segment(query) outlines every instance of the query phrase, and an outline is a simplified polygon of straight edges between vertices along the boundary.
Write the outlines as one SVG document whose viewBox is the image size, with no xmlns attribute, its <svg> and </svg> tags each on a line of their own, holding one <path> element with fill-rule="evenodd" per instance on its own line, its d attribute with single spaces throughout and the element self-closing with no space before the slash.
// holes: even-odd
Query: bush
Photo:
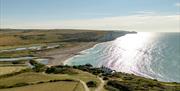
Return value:
<svg viewBox="0 0 180 91">
<path fill-rule="evenodd" d="M 41 81 L 36 83 L 37 84 L 41 84 L 46 82 Z"/>
<path fill-rule="evenodd" d="M 93 81 L 90 81 L 86 83 L 88 87 L 97 87 L 97 82 Z"/>
<path fill-rule="evenodd" d="M 34 65 L 34 66 L 33 70 L 37 72 L 42 72 L 46 70 L 46 69 L 45 65 L 41 64 L 38 64 Z"/>
<path fill-rule="evenodd" d="M 20 71 L 7 74 L 1 75 L 0 74 L 0 78 L 4 78 L 16 75 L 27 72 L 31 72 L 32 70 L 29 68 L 25 68 L 27 69 L 24 69 Z"/>
<path fill-rule="evenodd" d="M 71 82 L 75 80 L 69 79 L 65 79 L 62 81 L 67 81 Z"/>
<path fill-rule="evenodd" d="M 6 87 L 8 86 L 1 85 L 0 84 L 0 89 L 8 88 Z"/>
<path fill-rule="evenodd" d="M 51 68 L 47 68 L 45 72 L 49 74 L 55 72 L 56 68 L 54 67 L 49 67 Z"/>
<path fill-rule="evenodd" d="M 56 80 L 51 80 L 48 82 L 58 82 L 63 80 L 54 79 Z"/>
<path fill-rule="evenodd" d="M 108 80 L 110 78 L 106 77 L 103 77 L 103 80 Z"/>
<path fill-rule="evenodd" d="M 46 66 L 43 64 L 37 62 L 33 60 L 30 60 L 29 63 L 34 66 L 33 67 L 32 69 L 36 72 L 42 72 L 46 70 Z"/>
<path fill-rule="evenodd" d="M 30 60 L 29 63 L 34 66 L 36 63 L 37 65 L 37 62 L 33 60 Z"/>
<path fill-rule="evenodd" d="M 47 82 L 56 82 L 63 81 L 67 81 L 71 82 L 75 80 L 69 79 L 60 80 L 58 79 L 54 79 L 56 80 L 51 80 Z"/>
<path fill-rule="evenodd" d="M 22 62 L 18 61 L 13 61 L 12 64 L 20 64 Z"/>
<path fill-rule="evenodd" d="M 90 64 L 85 64 L 85 66 L 91 68 L 89 67 L 94 67 Z"/>
<path fill-rule="evenodd" d="M 127 80 L 132 80 L 133 78 L 134 77 L 127 76 L 122 79 Z"/>
<path fill-rule="evenodd" d="M 110 80 L 112 81 L 108 81 L 107 84 L 107 85 L 117 89 L 120 91 L 131 91 L 129 87 L 127 85 L 115 80 Z"/>
<path fill-rule="evenodd" d="M 28 60 L 15 60 L 17 61 L 13 61 L 10 63 L 15 64 L 26 64 L 24 63 Z"/>
<path fill-rule="evenodd" d="M 104 88 L 108 90 L 109 91 L 121 91 L 119 90 L 118 89 L 111 86 L 105 85 L 104 84 Z"/>
<path fill-rule="evenodd" d="M 59 74 L 78 74 L 78 72 L 77 72 L 71 68 L 69 67 L 68 67 L 56 66 L 58 67 L 54 66 L 53 67 L 47 68 L 45 72 L 49 74 L 52 73 L 57 74 L 61 73 Z"/>
<path fill-rule="evenodd" d="M 30 85 L 27 83 L 16 83 L 16 84 L 11 87 L 18 87 Z"/>
</svg>

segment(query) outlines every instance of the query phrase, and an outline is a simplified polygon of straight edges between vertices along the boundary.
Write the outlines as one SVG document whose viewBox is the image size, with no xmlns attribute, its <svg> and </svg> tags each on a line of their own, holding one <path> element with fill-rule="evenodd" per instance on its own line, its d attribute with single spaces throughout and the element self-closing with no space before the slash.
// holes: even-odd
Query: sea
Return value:
<svg viewBox="0 0 180 91">
<path fill-rule="evenodd" d="M 93 47 L 89 49 L 85 50 L 80 53 L 84 55 L 77 55 L 65 61 L 65 64 L 70 65 L 81 65 L 89 63 L 93 65 L 94 67 L 98 67 L 105 66 L 110 68 L 119 72 L 123 72 L 133 74 L 144 77 L 149 78 L 156 79 L 160 81 L 169 82 L 180 82 L 180 34 L 179 32 L 175 33 L 155 33 L 143 32 L 139 32 L 137 33 L 131 34 L 127 34 L 123 36 L 118 37 L 114 40 L 97 44 Z"/>
</svg>

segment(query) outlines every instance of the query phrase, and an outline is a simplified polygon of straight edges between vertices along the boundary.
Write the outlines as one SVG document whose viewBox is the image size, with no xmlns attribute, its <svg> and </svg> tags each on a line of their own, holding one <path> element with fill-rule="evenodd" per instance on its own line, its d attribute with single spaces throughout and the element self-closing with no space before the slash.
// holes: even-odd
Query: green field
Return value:
<svg viewBox="0 0 180 91">
<path fill-rule="evenodd" d="M 82 80 L 86 82 L 92 80 L 97 81 L 99 84 L 100 82 L 94 75 L 84 72 L 77 74 L 73 75 L 63 74 L 44 74 L 40 73 L 28 72 L 29 73 L 24 73 L 14 76 L 6 78 L 0 79 L 0 85 L 12 85 L 16 83 L 24 83 L 22 82 L 31 83 L 35 83 L 41 81 L 46 81 L 56 79 L 62 79 L 60 80 L 67 79 L 78 79 Z"/>
<path fill-rule="evenodd" d="M 69 82 L 63 81 L 61 82 L 47 83 L 40 84 L 27 86 L 13 88 L 7 89 L 0 89 L 0 91 L 84 91 L 84 89 L 81 83 L 77 82 Z"/>
<path fill-rule="evenodd" d="M 0 75 L 8 74 L 13 72 L 17 72 L 23 69 L 27 68 L 28 67 L 18 66 L 13 66 L 15 67 L 11 66 L 6 66 L 8 67 L 0 67 Z"/>
<path fill-rule="evenodd" d="M 75 81 L 81 80 L 85 82 L 91 81 L 92 80 L 98 82 L 98 84 L 100 83 L 99 79 L 95 78 L 97 77 L 89 73 L 81 71 L 77 71 L 80 73 L 72 75 L 64 74 L 46 74 L 40 73 L 30 72 L 24 73 L 17 75 L 5 78 L 0 79 L 0 86 L 11 86 L 18 83 L 30 83 L 28 84 L 32 83 L 45 82 L 51 80 L 57 80 L 55 79 L 61 80 L 70 79 L 77 80 Z M 33 88 L 37 86 L 29 86 L 28 88 L 32 87 Z M 94 89 L 91 89 L 91 91 L 94 91 Z M 17 87 L 20 88 L 21 90 L 21 87 Z M 20 90 L 15 90 L 18 91 Z M 67 90 L 70 91 L 72 90 Z M 50 84 L 49 82 L 48 84 Z M 13 89 L 12 91 L 14 91 Z"/>
<path fill-rule="evenodd" d="M 33 88 L 33 91 L 50 91 L 50 87 L 53 91 L 84 91 L 84 87 L 83 86 L 81 82 L 80 84 L 80 80 L 84 82 L 85 83 L 90 81 L 94 81 L 97 82 L 97 88 L 102 83 L 98 77 L 90 73 L 87 72 L 91 72 L 96 71 L 99 69 L 94 69 L 92 70 L 86 67 L 87 71 L 82 71 L 77 69 L 69 68 L 65 70 L 69 71 L 74 73 L 73 74 L 69 74 L 69 72 L 65 74 L 60 74 L 62 73 L 56 74 L 53 73 L 47 74 L 43 72 L 27 72 L 19 74 L 6 77 L 1 77 L 0 80 L 0 91 L 31 91 Z M 101 90 L 104 91 L 111 91 L 114 89 L 131 89 L 133 91 L 137 91 L 135 90 L 142 91 L 150 90 L 155 91 L 161 90 L 170 91 L 178 91 L 180 88 L 180 84 L 178 83 L 159 82 L 159 81 L 137 76 L 131 74 L 127 74 L 118 72 L 118 73 L 107 75 L 103 75 L 102 78 L 105 77 L 107 77 L 108 78 L 103 85 Z M 95 88 L 90 88 L 89 87 L 90 91 L 94 91 L 97 89 Z M 109 90 L 105 90 L 103 87 L 104 85 Z M 20 85 L 19 87 L 19 84 L 26 84 L 24 85 Z M 54 80 L 58 80 L 58 83 L 57 81 L 55 82 Z M 74 71 L 67 70 L 70 69 Z M 1 88 L 3 87 L 8 87 L 6 88 Z M 100 74 L 102 73 L 99 70 Z"/>
</svg>

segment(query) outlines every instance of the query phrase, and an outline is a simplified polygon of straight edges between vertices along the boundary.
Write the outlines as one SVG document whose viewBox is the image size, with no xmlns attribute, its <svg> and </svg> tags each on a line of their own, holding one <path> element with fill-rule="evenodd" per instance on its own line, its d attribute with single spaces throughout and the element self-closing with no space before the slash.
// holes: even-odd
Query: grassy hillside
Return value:
<svg viewBox="0 0 180 91">
<path fill-rule="evenodd" d="M 24 45 L 35 44 L 39 44 L 59 42 L 67 42 L 71 41 L 76 42 L 82 41 L 84 42 L 95 41 L 103 35 L 107 33 L 108 32 L 102 31 L 98 31 L 80 30 L 62 30 L 29 30 L 2 30 L 1 28 L 0 35 L 0 46 L 11 46 Z"/>
<path fill-rule="evenodd" d="M 28 67 L 20 66 L 14 66 L 16 67 L 11 66 L 1 67 L 0 65 L 0 75 L 8 74 L 13 72 L 17 72 L 23 69 L 27 68 Z"/>
<path fill-rule="evenodd" d="M 5 76 L 0 78 L 0 91 L 21 91 L 25 90 L 28 91 L 31 89 L 35 89 L 32 91 L 42 91 L 46 91 L 45 88 L 47 91 L 51 91 L 47 89 L 52 88 L 54 90 L 52 91 L 57 91 L 57 89 L 61 90 L 72 91 L 83 91 L 82 83 L 79 83 L 81 79 L 84 83 L 86 83 L 90 81 L 94 81 L 97 82 L 97 87 L 93 88 L 89 87 L 90 91 L 95 91 L 102 82 L 99 78 L 100 76 L 104 81 L 105 83 L 101 86 L 105 87 L 100 90 L 105 91 L 176 91 L 180 90 L 180 85 L 179 83 L 167 82 L 161 82 L 154 79 L 150 79 L 129 74 L 117 72 L 109 74 L 105 73 L 104 72 L 101 68 L 93 68 L 89 66 L 85 65 L 86 66 L 72 66 L 74 67 L 66 66 L 57 66 L 56 65 L 57 69 L 53 71 L 53 70 L 47 72 L 52 72 L 54 73 L 34 72 L 27 72 L 14 75 L 10 76 Z M 72 90 L 75 86 L 78 90 Z M 40 89 L 37 88 L 40 86 L 44 87 Z"/>
<path fill-rule="evenodd" d="M 78 82 L 71 82 L 63 81 L 61 82 L 47 83 L 40 84 L 27 86 L 20 87 L 7 89 L 0 89 L 0 91 L 84 91 L 84 89 L 82 85 Z"/>
<path fill-rule="evenodd" d="M 180 85 L 179 83 L 167 82 L 162 82 L 158 81 L 155 79 L 150 79 L 142 77 L 137 76 L 130 74 L 122 73 L 118 72 L 120 73 L 116 73 L 112 75 L 106 76 L 110 78 L 107 82 L 107 85 L 106 83 L 105 88 L 111 91 L 114 90 L 118 90 L 116 91 L 120 90 L 133 91 L 176 91 L 180 90 Z"/>
<path fill-rule="evenodd" d="M 97 75 L 103 78 L 106 83 L 104 86 L 108 91 L 180 91 L 180 83 L 172 82 L 164 82 L 158 81 L 155 79 L 151 79 L 138 76 L 131 74 L 124 73 L 118 72 L 111 73 L 107 73 L 102 69 L 104 68 L 92 68 L 92 66 L 86 65 L 81 65 L 79 66 L 73 66 L 73 68 L 78 69 L 89 72 L 95 75 Z"/>
<path fill-rule="evenodd" d="M 0 29 L 0 58 L 18 57 L 29 56 L 37 56 L 36 52 L 38 51 L 33 50 L 9 51 L 1 52 L 1 50 L 10 50 L 18 48 L 24 48 L 36 46 L 47 47 L 47 45 L 51 45 L 54 44 L 59 45 L 59 48 L 70 48 L 82 45 L 85 43 L 95 42 L 95 43 L 107 41 L 115 39 L 116 37 L 124 35 L 131 32 L 121 31 L 117 32 L 113 31 L 104 31 L 86 30 L 82 30 L 64 29 L 53 29 L 49 30 L 31 29 Z"/>
<path fill-rule="evenodd" d="M 45 83 L 51 80 L 63 80 L 70 79 L 76 81 L 76 84 L 80 84 L 82 83 L 78 83 L 77 82 L 79 82 L 79 80 L 81 80 L 85 82 L 92 81 L 96 81 L 99 86 L 100 82 L 99 79 L 95 76 L 89 73 L 78 70 L 73 69 L 77 72 L 79 73 L 75 74 L 47 74 L 31 72 L 23 73 L 18 75 L 2 78 L 0 78 L 0 87 L 9 86 L 13 86 L 20 83 L 32 84 L 36 84 L 31 86 L 28 86 L 28 88 L 33 88 L 38 86 L 34 86 L 37 85 L 37 83 L 41 82 Z M 27 89 L 24 87 L 19 87 L 16 89 L 12 89 L 12 91 L 18 91 L 22 89 Z M 49 87 L 52 88 L 57 86 L 58 84 L 54 86 L 52 86 L 52 84 L 50 83 L 46 83 L 50 85 Z M 63 84 L 68 86 L 69 84 L 70 83 L 65 83 L 67 84 Z M 73 86 L 69 86 L 69 88 L 73 88 Z M 83 88 L 78 86 L 79 89 L 81 89 Z M 91 90 L 92 91 L 94 91 L 93 87 Z M 68 91 L 72 91 L 74 90 L 69 90 L 67 89 Z M 76 90 L 79 91 L 84 91 L 82 90 Z M 44 86 L 43 84 L 39 86 Z M 58 85 L 61 85 L 61 81 L 60 84 Z M 64 89 L 66 89 L 66 88 L 65 86 Z M 52 87 L 50 87 L 51 85 Z M 47 91 L 49 91 L 48 89 Z M 73 83 L 74 85 L 74 82 Z M 1 88 L 0 90 L 1 91 Z"/>
<path fill-rule="evenodd" d="M 59 91 L 84 91 L 87 84 L 89 90 L 92 91 L 102 90 L 103 91 L 180 91 L 180 83 L 172 82 L 160 82 L 155 79 L 151 79 L 124 73 L 119 72 L 109 73 L 105 72 L 102 68 L 94 68 L 90 64 L 75 66 L 68 66 L 60 65 L 48 67 L 45 65 L 39 63 L 34 60 L 20 60 L 16 62 L 12 62 L 0 61 L 0 91 Z M 63 29 L 59 30 L 60 29 L 54 30 L 34 30 L 4 29 L 0 29 L 0 51 L 6 49 L 10 50 L 21 47 L 41 46 L 44 48 L 49 45 L 56 44 L 61 45 L 57 48 L 52 49 L 36 50 L 26 50 L 10 51 L 0 52 L 0 58 L 18 57 L 29 56 L 34 56 L 38 57 L 41 56 L 37 53 L 48 53 L 52 51 L 52 50 L 63 49 L 62 52 L 65 49 L 69 49 L 75 46 L 84 45 L 85 43 L 94 42 L 96 43 L 111 40 L 117 37 L 117 36 L 125 34 L 129 32 L 120 31 L 122 32 L 102 31 L 78 30 Z M 28 61 L 32 66 L 34 68 L 30 68 L 27 65 Z M 58 54 L 64 54 L 63 52 Z M 55 54 L 59 52 L 54 52 Z M 59 60 L 57 61 L 61 60 L 61 56 Z"/>
</svg>

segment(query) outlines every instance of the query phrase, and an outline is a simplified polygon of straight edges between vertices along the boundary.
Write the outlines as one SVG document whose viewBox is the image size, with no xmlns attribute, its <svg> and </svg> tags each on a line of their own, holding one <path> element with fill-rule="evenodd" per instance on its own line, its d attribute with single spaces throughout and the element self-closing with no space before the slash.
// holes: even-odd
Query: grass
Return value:
<svg viewBox="0 0 180 91">
<path fill-rule="evenodd" d="M 81 83 L 77 83 L 80 80 L 84 81 L 85 83 L 89 81 L 96 81 L 99 87 L 100 81 L 96 76 L 84 71 L 82 71 L 77 69 L 73 69 L 73 71 L 77 72 L 77 74 L 48 74 L 44 73 L 28 72 L 15 75 L 8 77 L 0 78 L 0 85 L 1 87 L 5 86 L 5 87 L 9 86 L 13 86 L 17 84 L 24 83 L 29 84 L 31 85 L 20 87 L 15 87 L 7 89 L 0 89 L 0 91 L 29 91 L 29 89 L 33 90 L 34 91 L 46 91 L 46 89 L 52 88 L 53 91 L 59 90 L 62 91 L 82 91 L 84 90 Z M 118 88 L 119 90 L 119 86 L 124 87 L 122 88 L 127 88 L 131 90 L 136 90 L 143 91 L 150 90 L 154 91 L 161 90 L 173 91 L 180 90 L 180 84 L 176 83 L 160 82 L 156 80 L 148 79 L 143 77 L 135 76 L 135 75 L 118 72 L 119 73 L 112 74 L 108 76 L 106 76 L 110 79 L 106 81 L 108 82 L 111 81 L 111 82 L 112 83 L 110 84 L 106 84 L 106 87 L 111 88 Z M 69 81 L 65 81 L 68 83 L 64 84 L 66 83 L 63 84 L 64 86 L 61 85 L 61 82 L 57 82 L 45 83 L 51 80 L 65 80 L 67 79 L 74 80 L 74 82 L 76 82 L 76 85 L 69 85 Z M 96 89 L 94 88 L 90 88 L 90 91 L 94 91 Z M 109 90 L 102 89 L 102 91 L 107 91 Z M 38 83 L 40 82 L 44 82 L 40 84 L 35 84 Z M 43 87 L 37 90 L 38 87 L 42 86 L 40 87 Z M 75 88 L 75 90 L 69 89 L 71 88 Z M 111 84 L 112 84 L 115 84 L 112 86 Z M 70 87 L 66 87 L 66 85 L 68 86 Z M 59 83 L 57 84 L 54 83 Z M 60 88 L 58 89 L 55 88 Z"/>
<path fill-rule="evenodd" d="M 80 74 L 66 75 L 53 74 L 51 75 L 61 76 L 59 77 L 64 78 L 69 79 L 67 78 L 78 79 L 84 81 L 85 83 L 91 81 L 96 81 L 97 83 L 97 85 L 98 87 L 101 82 L 100 81 L 96 76 L 91 74 L 87 72 L 85 72 L 78 70 L 78 73 Z M 94 88 L 90 88 L 90 91 L 94 91 L 96 89 Z"/>
<path fill-rule="evenodd" d="M 88 39 L 102 36 L 108 32 L 102 31 L 93 31 L 85 30 L 87 31 L 82 30 L 78 30 L 64 29 L 61 29 L 57 30 L 46 30 L 42 31 L 36 30 L 10 30 L 0 31 L 0 49 L 1 47 L 12 46 L 26 45 L 35 44 L 54 43 L 61 42 L 65 40 L 69 40 L 67 41 L 74 39 L 81 40 L 90 41 L 86 39 Z M 78 35 L 82 35 L 84 36 L 80 36 L 78 37 L 80 38 L 76 38 Z M 5 32 L 5 31 L 9 31 L 10 32 Z"/>
<path fill-rule="evenodd" d="M 11 66 L 6 66 L 8 67 L 0 67 L 0 75 L 8 74 L 13 72 L 17 72 L 28 67 L 23 66 L 13 66 L 15 67 Z"/>
<path fill-rule="evenodd" d="M 0 91 L 84 91 L 83 86 L 78 82 L 69 82 L 63 81 L 61 82 L 46 83 L 34 85 L 32 85 L 21 87 L 12 88 L 8 89 L 0 89 Z"/>
<path fill-rule="evenodd" d="M 46 44 L 41 44 L 43 43 L 39 44 L 34 44 L 20 45 L 12 45 L 0 46 L 0 50 L 5 50 L 19 48 L 27 47 L 36 46 L 46 46 Z"/>
<path fill-rule="evenodd" d="M 134 90 L 137 91 L 135 90 L 142 91 L 179 91 L 180 89 L 180 85 L 179 83 L 167 82 L 162 82 L 155 80 L 142 77 L 133 75 L 132 74 L 128 74 L 119 72 L 120 73 L 113 74 L 115 75 L 110 76 L 109 84 L 106 84 L 107 88 L 108 86 L 109 88 L 109 91 L 113 90 L 111 89 L 110 88 L 114 88 L 120 89 L 124 88 L 128 89 L 127 88 L 131 91 L 131 90 L 134 91 Z"/>
<path fill-rule="evenodd" d="M 69 75 L 67 74 L 46 74 L 40 73 L 30 72 L 24 73 L 17 75 L 11 77 L 5 78 L 0 79 L 0 86 L 9 86 L 19 83 L 34 83 L 42 81 L 47 81 L 57 79 L 62 80 L 66 79 L 81 80 L 85 82 L 92 81 L 92 80 L 97 82 L 99 86 L 100 82 L 99 79 L 95 76 L 87 72 L 82 72 L 84 71 L 77 70 L 78 74 Z M 92 91 L 94 91 L 94 88 L 91 88 L 93 89 L 89 89 Z M 82 89 L 81 87 L 77 86 L 77 88 L 81 88 Z M 65 91 L 67 91 L 66 89 Z M 80 91 L 79 89 L 78 91 Z"/>
<path fill-rule="evenodd" d="M 0 53 L 0 58 L 11 58 L 16 57 L 29 56 L 29 55 L 34 56 L 34 52 L 29 50 L 26 50 L 22 51 L 18 51 L 6 52 Z"/>
<path fill-rule="evenodd" d="M 62 78 L 70 78 L 79 79 L 85 82 L 92 81 L 90 80 L 96 81 L 99 86 L 100 82 L 98 78 L 96 78 L 96 76 L 91 74 L 87 72 L 83 72 L 83 71 L 78 70 L 75 72 L 78 72 L 78 74 L 74 74 L 70 75 L 64 74 L 65 75 L 61 74 L 51 74 L 49 75 L 60 76 Z"/>
<path fill-rule="evenodd" d="M 11 77 L 5 78 L 0 79 L 0 85 L 4 85 L 8 86 L 13 85 L 17 83 L 33 83 L 41 81 L 46 81 L 56 79 L 59 77 L 44 74 L 40 73 L 28 72 L 29 73 L 24 73 L 17 75 Z"/>
<path fill-rule="evenodd" d="M 80 71 L 78 72 L 82 74 L 69 75 L 68 77 L 72 78 L 79 79 L 85 82 L 85 83 L 91 81 L 96 81 L 97 82 L 97 86 L 99 86 L 100 82 L 101 83 L 99 79 L 97 78 L 96 77 L 96 76 L 91 74 L 87 72 L 84 72 Z M 90 88 L 91 91 L 94 91 L 96 89 L 94 88 Z"/>
</svg>

